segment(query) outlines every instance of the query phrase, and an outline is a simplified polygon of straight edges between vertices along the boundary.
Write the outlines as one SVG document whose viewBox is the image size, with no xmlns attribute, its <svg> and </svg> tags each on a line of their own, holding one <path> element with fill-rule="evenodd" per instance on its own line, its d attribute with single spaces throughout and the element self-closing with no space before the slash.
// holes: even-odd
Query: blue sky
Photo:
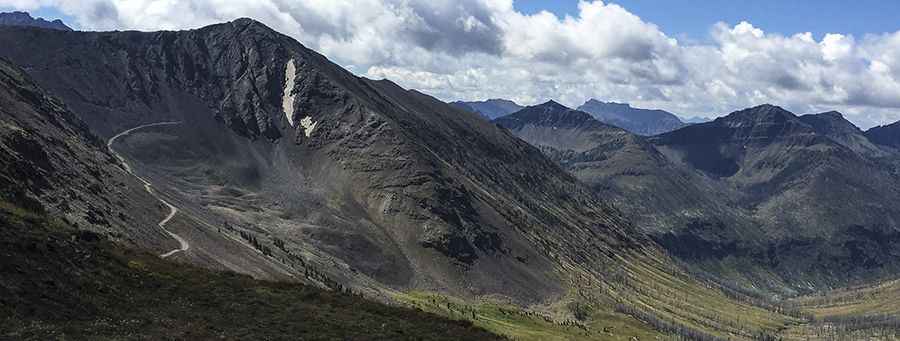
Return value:
<svg viewBox="0 0 900 341">
<path fill-rule="evenodd" d="M 880 33 L 900 31 L 900 1 L 870 0 L 841 1 L 837 0 L 757 0 L 753 1 L 691 0 L 617 0 L 606 2 L 619 4 L 645 21 L 656 24 L 663 31 L 674 37 L 681 39 L 686 37 L 692 40 L 707 40 L 710 28 L 716 23 L 722 21 L 733 25 L 742 21 L 751 22 L 755 26 L 769 32 L 775 32 L 787 35 L 803 32 L 810 32 L 818 39 L 826 33 L 849 33 L 861 38 L 868 33 Z M 547 1 L 543 0 L 517 0 L 514 4 L 517 9 L 525 13 L 533 13 L 543 10 L 547 10 L 559 16 L 578 14 L 578 0 Z"/>
</svg>

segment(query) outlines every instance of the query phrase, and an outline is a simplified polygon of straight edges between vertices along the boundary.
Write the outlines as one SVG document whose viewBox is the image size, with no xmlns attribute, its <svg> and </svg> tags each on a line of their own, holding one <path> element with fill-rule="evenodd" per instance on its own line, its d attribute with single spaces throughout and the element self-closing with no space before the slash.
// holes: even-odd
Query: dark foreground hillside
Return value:
<svg viewBox="0 0 900 341">
<path fill-rule="evenodd" d="M 246 276 L 223 272 L 216 272 L 165 261 L 151 254 L 120 247 L 91 232 L 77 231 L 64 224 L 2 202 L 0 208 L 0 339 L 70 340 L 177 339 L 251 339 L 255 340 L 300 339 L 371 340 L 378 339 L 477 340 L 499 338 L 467 322 L 453 321 L 419 311 L 382 305 L 354 295 L 326 291 L 304 285 L 258 281 Z"/>
</svg>

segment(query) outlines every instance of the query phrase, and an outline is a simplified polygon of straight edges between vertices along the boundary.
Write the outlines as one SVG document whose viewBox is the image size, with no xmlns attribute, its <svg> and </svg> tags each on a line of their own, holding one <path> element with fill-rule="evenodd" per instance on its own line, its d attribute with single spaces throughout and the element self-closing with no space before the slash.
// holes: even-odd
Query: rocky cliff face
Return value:
<svg viewBox="0 0 900 341">
<path fill-rule="evenodd" d="M 357 286 L 381 286 L 438 290 L 461 294 L 499 294 L 523 301 L 539 301 L 562 294 L 566 267 L 597 272 L 616 257 L 656 247 L 580 183 L 531 146 L 472 113 L 462 111 L 421 93 L 405 90 L 388 81 L 374 81 L 355 77 L 320 55 L 254 21 L 245 19 L 184 32 L 121 32 L 103 33 L 59 32 L 13 28 L 0 29 L 0 41 L 16 47 L 0 53 L 26 67 L 33 76 L 83 114 L 88 125 L 105 136 L 144 123 L 178 120 L 182 125 L 148 130 L 123 141 L 122 148 L 139 170 L 170 197 L 203 233 L 234 231 L 281 262 Z M 36 56 L 34 51 L 56 51 Z M 212 244 L 209 258 L 217 255 Z"/>
</svg>

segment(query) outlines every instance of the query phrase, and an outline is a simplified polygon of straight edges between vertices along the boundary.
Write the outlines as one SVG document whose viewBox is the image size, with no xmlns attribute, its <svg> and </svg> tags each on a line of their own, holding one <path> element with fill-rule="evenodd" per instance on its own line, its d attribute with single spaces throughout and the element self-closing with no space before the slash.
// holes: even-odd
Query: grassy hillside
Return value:
<svg viewBox="0 0 900 341">
<path fill-rule="evenodd" d="M 411 307 L 453 318 L 468 320 L 478 326 L 515 340 L 640 340 L 777 340 L 786 331 L 809 325 L 808 313 L 798 308 L 777 304 L 719 287 L 711 282 L 703 282 L 691 277 L 664 261 L 655 261 L 649 258 L 638 261 L 622 260 L 624 267 L 611 271 L 598 279 L 587 273 L 572 278 L 570 292 L 562 299 L 552 304 L 521 307 L 493 297 L 483 297 L 464 299 L 431 292 L 395 293 L 395 299 Z"/>
<path fill-rule="evenodd" d="M 332 292 L 297 284 L 265 282 L 232 273 L 216 272 L 162 260 L 153 255 L 120 247 L 90 232 L 76 231 L 63 224 L 3 202 L 0 209 L 0 339 L 70 339 L 74 340 L 177 339 L 335 340 L 409 339 L 414 340 L 486 340 L 500 338 L 468 322 L 450 320 L 417 310 L 383 305 L 351 294 Z"/>
<path fill-rule="evenodd" d="M 808 312 L 814 316 L 814 321 L 785 331 L 786 339 L 809 340 L 859 340 L 863 339 L 884 340 L 900 340 L 900 280 L 892 280 L 876 284 L 839 289 L 824 293 L 797 298 L 791 301 L 793 305 Z"/>
</svg>

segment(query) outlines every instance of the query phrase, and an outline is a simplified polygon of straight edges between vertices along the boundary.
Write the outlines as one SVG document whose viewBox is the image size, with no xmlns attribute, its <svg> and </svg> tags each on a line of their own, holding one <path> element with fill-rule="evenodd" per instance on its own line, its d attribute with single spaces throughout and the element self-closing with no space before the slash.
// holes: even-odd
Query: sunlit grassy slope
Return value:
<svg viewBox="0 0 900 341">
<path fill-rule="evenodd" d="M 413 307 L 452 318 L 470 320 L 476 325 L 516 340 L 630 340 L 634 337 L 640 340 L 673 339 L 681 338 L 705 340 L 736 340 L 771 339 L 783 331 L 806 322 L 802 318 L 789 316 L 784 308 L 772 304 L 764 308 L 749 303 L 750 298 L 734 294 L 729 295 L 712 284 L 698 281 L 659 259 L 646 255 L 641 259 L 620 259 L 625 266 L 603 277 L 598 278 L 584 274 L 572 277 L 570 294 L 549 305 L 522 308 L 489 298 L 464 300 L 433 293 L 419 292 L 395 293 L 397 300 Z"/>
<path fill-rule="evenodd" d="M 892 280 L 876 284 L 839 289 L 829 292 L 792 299 L 790 303 L 814 316 L 813 322 L 789 329 L 784 334 L 788 340 L 900 340 L 900 280 Z"/>
</svg>

